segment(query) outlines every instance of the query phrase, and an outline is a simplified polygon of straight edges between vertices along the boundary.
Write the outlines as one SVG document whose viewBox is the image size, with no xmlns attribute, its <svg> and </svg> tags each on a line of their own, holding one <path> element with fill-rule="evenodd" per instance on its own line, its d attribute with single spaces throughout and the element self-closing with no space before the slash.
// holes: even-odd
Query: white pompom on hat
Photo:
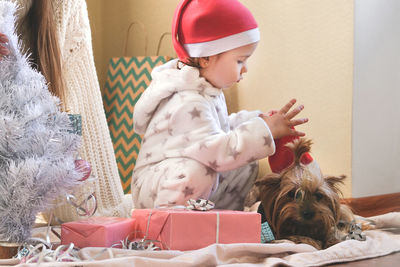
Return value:
<svg viewBox="0 0 400 267">
<path fill-rule="evenodd" d="M 180 60 L 186 62 L 189 57 L 205 57 L 214 55 L 236 48 L 256 42 L 260 40 L 260 35 L 257 23 L 250 11 L 242 4 L 236 0 L 182 0 L 178 5 L 175 11 L 172 27 L 172 36 L 174 48 Z"/>
</svg>

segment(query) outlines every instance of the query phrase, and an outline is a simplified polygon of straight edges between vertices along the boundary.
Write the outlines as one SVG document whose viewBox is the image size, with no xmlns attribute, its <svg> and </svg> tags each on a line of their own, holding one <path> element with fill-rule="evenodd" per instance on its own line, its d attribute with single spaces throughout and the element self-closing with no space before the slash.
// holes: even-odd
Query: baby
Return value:
<svg viewBox="0 0 400 267">
<path fill-rule="evenodd" d="M 182 0 L 176 9 L 173 20 L 172 31 L 174 48 L 179 58 L 154 69 L 152 73 L 152 82 L 135 105 L 134 116 L 135 132 L 144 135 L 133 175 L 131 184 L 134 208 L 152 208 L 163 204 L 176 205 L 185 204 L 188 199 L 209 199 L 215 202 L 217 208 L 242 210 L 245 197 L 253 184 L 258 172 L 258 160 L 274 154 L 275 150 L 275 139 L 287 136 L 304 136 L 304 133 L 295 130 L 294 126 L 306 123 L 308 119 L 295 119 L 296 115 L 303 109 L 302 105 L 292 109 L 296 101 L 292 100 L 279 110 L 265 114 L 260 111 L 242 111 L 228 115 L 225 99 L 222 89 L 230 87 L 241 80 L 247 71 L 247 61 L 256 49 L 260 36 L 258 25 L 249 10 L 237 0 Z"/>
</svg>

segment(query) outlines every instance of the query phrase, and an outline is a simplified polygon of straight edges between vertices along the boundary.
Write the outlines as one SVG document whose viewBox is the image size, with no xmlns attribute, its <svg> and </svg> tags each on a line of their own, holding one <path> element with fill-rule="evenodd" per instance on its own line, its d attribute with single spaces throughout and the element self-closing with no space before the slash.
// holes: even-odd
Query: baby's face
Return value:
<svg viewBox="0 0 400 267">
<path fill-rule="evenodd" d="M 218 88 L 227 88 L 238 82 L 242 79 L 242 74 L 247 72 L 247 59 L 252 55 L 255 50 L 257 46 L 258 42 L 240 47 L 224 52 L 220 54 L 209 57 L 208 65 L 200 70 L 201 77 L 203 77 L 215 87 Z"/>
</svg>

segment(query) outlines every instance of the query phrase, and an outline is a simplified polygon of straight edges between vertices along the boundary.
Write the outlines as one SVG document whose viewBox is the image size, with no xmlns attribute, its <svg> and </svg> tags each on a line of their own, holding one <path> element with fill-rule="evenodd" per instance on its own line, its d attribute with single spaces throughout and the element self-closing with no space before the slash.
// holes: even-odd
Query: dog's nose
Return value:
<svg viewBox="0 0 400 267">
<path fill-rule="evenodd" d="M 302 212 L 302 215 L 305 220 L 309 220 L 313 218 L 315 214 L 315 212 L 311 210 L 306 210 Z"/>
</svg>

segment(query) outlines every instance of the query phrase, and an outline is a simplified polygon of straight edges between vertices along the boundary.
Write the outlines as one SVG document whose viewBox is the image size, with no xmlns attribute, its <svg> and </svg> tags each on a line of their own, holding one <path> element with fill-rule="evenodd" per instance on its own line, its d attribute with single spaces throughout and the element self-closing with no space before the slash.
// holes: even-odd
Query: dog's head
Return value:
<svg viewBox="0 0 400 267">
<path fill-rule="evenodd" d="M 300 160 L 303 154 L 310 151 L 312 141 L 301 138 L 288 145 L 292 150 L 294 154 L 294 163 L 279 174 L 271 174 L 256 182 L 260 190 L 260 198 L 264 208 L 265 215 L 277 239 L 284 238 L 290 236 L 306 236 L 324 242 L 327 240 L 329 233 L 336 225 L 340 218 L 340 192 L 338 185 L 343 182 L 345 176 L 336 177 L 332 176 L 328 176 L 324 177 L 318 168 L 313 169 L 311 166 L 303 165 Z"/>
</svg>

